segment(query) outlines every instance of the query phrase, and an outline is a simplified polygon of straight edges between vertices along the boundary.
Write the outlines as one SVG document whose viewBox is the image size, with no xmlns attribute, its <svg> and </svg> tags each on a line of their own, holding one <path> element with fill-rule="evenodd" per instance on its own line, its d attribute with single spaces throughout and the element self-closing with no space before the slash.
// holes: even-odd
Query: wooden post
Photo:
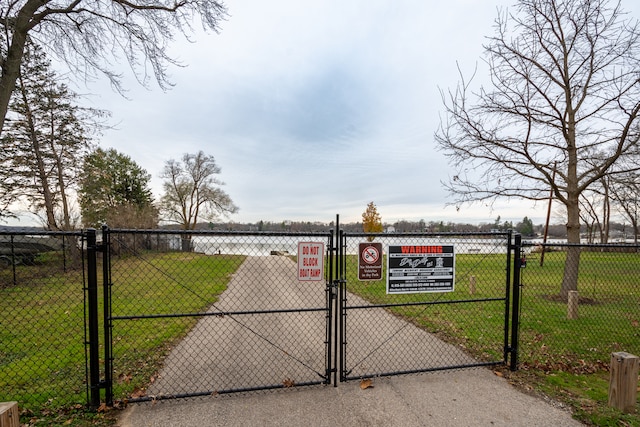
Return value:
<svg viewBox="0 0 640 427">
<path fill-rule="evenodd" d="M 637 399 L 638 377 L 640 362 L 640 357 L 624 352 L 616 352 L 611 355 L 609 395 L 608 405 L 627 413 L 631 413 L 635 411 L 636 403 Z"/>
<path fill-rule="evenodd" d="M 20 427 L 20 423 L 19 416 L 18 406 L 17 402 L 0 402 L 0 427 Z"/>
<path fill-rule="evenodd" d="M 577 319 L 578 317 L 579 296 L 577 291 L 572 290 L 568 292 L 568 304 L 567 319 Z"/>
<path fill-rule="evenodd" d="M 476 279 L 474 275 L 470 276 L 469 287 L 469 291 L 470 295 L 474 295 L 476 291 Z"/>
</svg>

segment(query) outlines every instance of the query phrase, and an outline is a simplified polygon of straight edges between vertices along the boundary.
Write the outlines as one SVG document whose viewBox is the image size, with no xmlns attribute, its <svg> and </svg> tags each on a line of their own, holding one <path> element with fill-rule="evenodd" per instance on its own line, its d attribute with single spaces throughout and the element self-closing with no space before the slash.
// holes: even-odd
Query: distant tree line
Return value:
<svg viewBox="0 0 640 427">
<path fill-rule="evenodd" d="M 383 223 L 383 233 L 392 230 L 397 233 L 447 233 L 451 232 L 458 233 L 490 232 L 495 231 L 503 232 L 509 230 L 520 233 L 525 239 L 542 237 L 544 230 L 544 224 L 535 224 L 527 217 L 515 223 L 511 221 L 500 221 L 500 217 L 493 222 L 475 224 L 467 223 L 458 223 L 450 221 L 429 221 L 421 220 L 415 221 L 401 220 L 391 223 Z M 257 223 L 219 222 L 199 223 L 194 229 L 201 230 L 234 231 L 283 232 L 326 232 L 335 228 L 335 222 L 305 221 L 258 221 Z M 566 239 L 566 226 L 562 224 L 550 224 L 547 237 L 554 239 Z M 632 228 L 623 223 L 611 222 L 609 226 L 612 234 L 621 237 L 626 234 L 632 237 Z M 341 223 L 339 227 L 348 232 L 359 233 L 363 231 L 363 222 L 351 222 L 349 223 Z M 587 237 L 589 228 L 584 224 L 582 231 Z"/>
</svg>

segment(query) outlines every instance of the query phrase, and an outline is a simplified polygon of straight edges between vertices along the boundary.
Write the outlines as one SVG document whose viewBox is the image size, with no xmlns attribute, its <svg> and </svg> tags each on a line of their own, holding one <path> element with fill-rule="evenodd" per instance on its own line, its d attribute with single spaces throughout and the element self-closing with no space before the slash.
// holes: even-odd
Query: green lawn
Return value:
<svg viewBox="0 0 640 427">
<path fill-rule="evenodd" d="M 83 410 L 87 401 L 85 370 L 83 278 L 82 271 L 70 269 L 64 272 L 56 265 L 44 261 L 34 266 L 19 266 L 16 270 L 16 281 L 11 268 L 0 271 L 0 401 L 18 401 L 26 419 L 33 419 L 32 424 L 52 425 L 60 416 L 66 421 L 77 418 L 80 426 L 94 417 L 75 413 Z M 151 314 L 199 312 L 211 305 L 226 288 L 230 276 L 244 260 L 244 256 L 209 256 L 197 254 L 168 253 L 146 255 L 114 260 L 112 272 L 113 294 L 113 315 Z M 168 346 L 184 335 L 198 318 L 181 318 L 172 322 L 156 319 L 145 321 L 145 327 L 131 327 L 123 334 L 114 336 L 114 349 L 122 351 L 116 354 L 116 381 L 123 372 L 131 377 L 129 381 L 117 381 L 116 394 L 121 397 L 146 384 L 157 369 Z M 102 336 L 100 350 L 104 349 Z M 102 315 L 102 300 L 99 309 Z"/>
</svg>

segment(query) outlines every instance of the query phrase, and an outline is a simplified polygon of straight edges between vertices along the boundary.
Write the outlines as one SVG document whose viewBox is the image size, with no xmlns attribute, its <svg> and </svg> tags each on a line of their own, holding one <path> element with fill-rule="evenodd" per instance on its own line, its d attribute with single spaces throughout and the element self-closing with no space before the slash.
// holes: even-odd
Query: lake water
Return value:
<svg viewBox="0 0 640 427">
<path fill-rule="evenodd" d="M 326 250 L 329 243 L 328 239 L 321 236 L 295 236 L 229 235 L 225 236 L 207 235 L 205 236 L 193 236 L 192 243 L 194 251 L 207 254 L 232 254 L 256 256 L 268 256 L 275 252 L 297 256 L 299 242 L 322 242 Z M 454 245 L 456 254 L 468 253 L 481 253 L 485 254 L 492 253 L 506 253 L 506 239 L 452 238 L 391 237 L 380 236 L 373 241 L 382 243 L 385 253 L 387 246 L 392 245 Z M 350 255 L 358 254 L 358 244 L 367 242 L 366 238 L 348 238 L 346 252 Z"/>
</svg>

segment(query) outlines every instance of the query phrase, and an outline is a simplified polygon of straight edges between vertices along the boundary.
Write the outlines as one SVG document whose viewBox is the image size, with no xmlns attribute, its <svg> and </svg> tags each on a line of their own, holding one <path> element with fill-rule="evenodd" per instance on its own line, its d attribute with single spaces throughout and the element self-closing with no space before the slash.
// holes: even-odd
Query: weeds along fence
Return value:
<svg viewBox="0 0 640 427">
<path fill-rule="evenodd" d="M 560 244 L 538 245 L 526 242 L 523 246 L 527 261 L 521 277 L 521 302 L 519 368 L 537 370 L 547 372 L 562 371 L 580 374 L 589 374 L 608 370 L 611 352 L 624 351 L 640 356 L 640 246 L 624 245 L 576 245 Z M 572 302 L 578 302 L 575 308 L 560 292 L 568 250 L 573 246 L 580 248 L 580 259 L 577 284 L 577 296 Z"/>
<path fill-rule="evenodd" d="M 85 243 L 80 232 L 9 232 L 0 230 L 0 401 L 19 401 L 21 409 L 39 411 L 73 405 L 85 405 L 87 401 L 85 366 L 85 341 L 84 282 Z"/>
</svg>

